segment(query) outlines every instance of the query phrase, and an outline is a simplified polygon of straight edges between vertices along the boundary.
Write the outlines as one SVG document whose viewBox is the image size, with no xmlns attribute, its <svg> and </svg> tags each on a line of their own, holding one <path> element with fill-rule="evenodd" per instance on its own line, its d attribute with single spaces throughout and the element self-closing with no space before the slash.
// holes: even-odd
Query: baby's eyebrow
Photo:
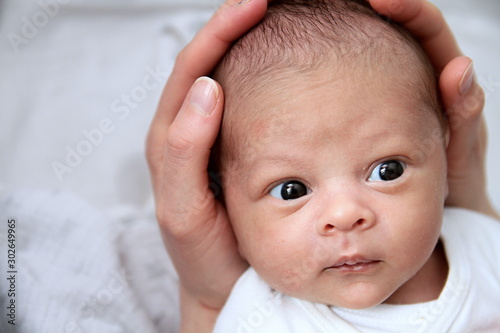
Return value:
<svg viewBox="0 0 500 333">
<path fill-rule="evenodd" d="M 241 170 L 241 175 L 245 182 L 253 183 L 258 178 L 262 178 L 271 177 L 275 174 L 280 173 L 291 172 L 298 169 L 301 170 L 304 168 L 308 158 L 304 158 L 304 156 L 297 153 L 286 153 L 270 154 L 266 154 L 260 155 L 251 161 L 241 161 L 238 170 Z"/>
<path fill-rule="evenodd" d="M 304 159 L 303 155 L 296 153 L 290 153 L 284 152 L 286 153 L 267 154 L 263 154 L 254 159 L 254 161 L 249 163 L 249 166 L 255 169 L 266 167 L 270 165 L 281 165 L 285 164 L 287 165 L 300 164 L 299 162 Z"/>
</svg>

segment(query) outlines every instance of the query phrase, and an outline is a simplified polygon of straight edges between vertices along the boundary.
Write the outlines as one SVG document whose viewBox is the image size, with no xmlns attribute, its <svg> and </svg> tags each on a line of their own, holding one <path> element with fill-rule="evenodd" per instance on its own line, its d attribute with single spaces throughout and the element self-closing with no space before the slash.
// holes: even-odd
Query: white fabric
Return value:
<svg viewBox="0 0 500 333">
<path fill-rule="evenodd" d="M 144 139 L 164 83 L 176 55 L 223 0 L 0 0 L 0 221 L 0 247 L 4 249 L 5 223 L 9 215 L 19 221 L 20 256 L 18 320 L 26 325 L 17 327 L 17 332 L 112 332 L 111 323 L 122 333 L 142 326 L 136 332 L 175 332 L 177 327 L 177 304 L 176 279 L 169 267 L 155 224 L 151 190 L 144 154 Z M 496 0 L 435 0 L 441 5 L 466 53 L 474 58 L 478 76 L 488 87 L 486 114 L 488 120 L 490 141 L 488 167 L 490 192 L 496 207 L 500 208 L 500 158 L 499 104 L 500 58 L 500 3 Z M 106 305 L 107 310 L 85 320 L 86 326 L 62 329 L 69 322 L 81 323 L 79 311 L 87 298 L 96 297 L 122 268 L 134 276 L 120 297 Z M 60 176 L 53 169 L 54 161 L 68 166 Z M 7 332 L 6 316 L 0 315 L 0 332 Z M 0 268 L 5 267 L 5 252 L 0 252 Z M 4 300 L 4 285 L 0 282 L 0 300 Z M 73 154 L 78 149 L 86 155 L 79 158 Z M 124 324 L 122 313 L 130 322 Z"/>
<path fill-rule="evenodd" d="M 370 333 L 389 332 L 400 333 L 422 332 L 431 333 L 456 332 L 500 332 L 500 249 L 500 222 L 476 213 L 461 209 L 446 209 L 441 236 L 449 264 L 449 273 L 444 289 L 437 300 L 425 303 L 406 305 L 392 305 L 382 304 L 373 308 L 361 310 L 353 310 L 313 303 L 283 295 L 271 289 L 251 268 L 239 279 L 217 321 L 215 333 L 246 332 L 272 333 L 285 332 L 291 333 L 314 332 L 361 332 Z"/>
<path fill-rule="evenodd" d="M 163 87 L 177 53 L 203 24 L 215 8 L 217 1 L 172 1 L 150 0 L 107 1 L 59 0 L 25 1 L 7 0 L 0 3 L 0 97 L 2 107 L 0 113 L 0 192 L 22 187 L 60 189 L 70 191 L 97 208 L 106 210 L 117 205 L 142 207 L 152 195 L 144 154 L 145 137 Z"/>
<path fill-rule="evenodd" d="M 179 316 L 178 309 L 176 274 L 167 257 L 154 217 L 138 211 L 115 212 L 107 215 L 102 213 L 70 194 L 59 191 L 43 191 L 19 190 L 0 198 L 2 210 L 2 220 L 0 231 L 5 236 L 7 229 L 7 219 L 15 219 L 16 268 L 15 299 L 17 304 L 15 326 L 8 325 L 3 310 L 0 319 L 0 332 L 52 333 L 57 332 L 104 332 L 129 333 L 177 332 Z M 11 298 L 7 298 L 6 288 L 1 288 L 0 307 L 5 310 Z M 7 242 L 2 241 L 1 250 L 2 258 L 7 256 Z M 5 279 L 5 272 L 2 265 L 1 278 Z"/>
</svg>

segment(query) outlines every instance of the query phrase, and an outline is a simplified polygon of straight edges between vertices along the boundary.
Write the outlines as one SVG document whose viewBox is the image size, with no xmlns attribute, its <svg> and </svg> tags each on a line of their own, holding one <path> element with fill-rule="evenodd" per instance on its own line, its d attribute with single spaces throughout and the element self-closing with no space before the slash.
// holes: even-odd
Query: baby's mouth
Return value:
<svg viewBox="0 0 500 333">
<path fill-rule="evenodd" d="M 347 257 L 342 257 L 335 263 L 331 266 L 325 268 L 324 270 L 331 270 L 341 272 L 364 272 L 378 265 L 382 261 L 378 260 L 370 259 L 359 256 L 351 256 Z"/>
</svg>

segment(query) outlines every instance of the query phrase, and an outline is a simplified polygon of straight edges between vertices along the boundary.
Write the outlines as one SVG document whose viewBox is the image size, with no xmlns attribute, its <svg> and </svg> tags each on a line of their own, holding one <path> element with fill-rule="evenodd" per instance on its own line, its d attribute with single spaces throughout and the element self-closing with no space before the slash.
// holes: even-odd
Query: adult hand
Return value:
<svg viewBox="0 0 500 333">
<path fill-rule="evenodd" d="M 474 73 L 471 59 L 463 56 L 451 31 L 438 8 L 426 0 L 370 0 L 370 4 L 378 12 L 403 25 L 415 35 L 428 55 L 436 70 L 440 74 L 439 85 L 445 110 L 450 123 L 450 142 L 447 149 L 448 167 L 449 195 L 445 205 L 471 209 L 500 219 L 490 203 L 486 189 L 486 173 L 485 169 L 486 149 L 486 128 L 482 114 L 485 99 L 483 90 L 474 79 Z"/>
<path fill-rule="evenodd" d="M 193 40 L 177 57 L 173 71 L 166 85 L 148 135 L 146 151 L 155 195 L 157 217 L 166 246 L 178 273 L 181 292 L 181 332 L 210 332 L 219 310 L 225 302 L 233 285 L 248 265 L 238 253 L 235 239 L 224 208 L 214 197 L 210 189 L 207 168 L 211 148 L 216 138 L 220 126 L 223 102 L 223 94 L 219 85 L 209 78 L 196 79 L 201 76 L 210 73 L 234 41 L 247 31 L 263 17 L 267 7 L 267 0 L 254 0 L 245 2 L 227 1 Z"/>
</svg>

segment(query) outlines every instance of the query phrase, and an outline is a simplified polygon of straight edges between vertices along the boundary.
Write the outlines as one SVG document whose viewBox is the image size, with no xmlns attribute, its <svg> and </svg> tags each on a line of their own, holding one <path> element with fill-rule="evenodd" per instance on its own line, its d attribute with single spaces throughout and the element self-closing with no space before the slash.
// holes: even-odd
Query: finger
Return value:
<svg viewBox="0 0 500 333">
<path fill-rule="evenodd" d="M 264 16 L 267 6 L 267 0 L 251 0 L 238 5 L 228 5 L 229 1 L 218 10 L 210 20 L 199 32 L 194 38 L 178 55 L 171 75 L 166 85 L 164 93 L 161 99 L 157 116 L 166 118 L 161 123 L 171 123 L 182 102 L 181 96 L 185 96 L 189 88 L 196 78 L 210 73 L 235 40 L 244 34 Z"/>
<path fill-rule="evenodd" d="M 449 150 L 449 157 L 462 156 L 466 158 L 471 156 L 464 156 L 463 151 L 468 149 L 472 150 L 472 145 L 477 144 L 478 135 L 480 127 L 478 123 L 480 120 L 485 101 L 484 92 L 474 79 L 474 73 L 472 60 L 464 56 L 453 59 L 444 69 L 439 80 L 439 85 L 442 96 L 443 104 L 449 122 L 450 134 L 451 138 Z"/>
<path fill-rule="evenodd" d="M 216 211 L 214 205 L 215 201 L 209 187 L 207 168 L 211 148 L 217 136 L 220 125 L 223 105 L 223 95 L 220 86 L 213 80 L 203 76 L 195 82 L 177 116 L 167 132 L 163 156 L 162 183 L 159 189 L 157 204 L 158 219 L 160 223 L 176 223 L 166 226 L 171 233 L 182 232 L 187 232 L 190 226 L 183 223 L 189 221 L 206 220 L 211 218 L 205 214 Z M 205 215 L 198 218 L 197 214 Z"/>
<path fill-rule="evenodd" d="M 460 113 L 462 118 L 467 118 L 479 115 L 482 110 L 482 103 L 485 99 L 481 97 L 481 103 L 476 103 L 472 104 L 469 102 L 466 109 L 462 108 L 465 100 L 471 96 L 470 92 L 477 92 L 480 87 L 475 80 L 473 65 L 473 63 L 471 59 L 465 56 L 460 56 L 450 61 L 441 74 L 439 80 L 439 86 L 443 99 L 443 105 L 449 116 L 453 116 L 453 114 Z"/>
<path fill-rule="evenodd" d="M 449 121 L 450 137 L 450 142 L 447 149 L 448 167 L 448 179 L 451 193 L 447 199 L 447 204 L 487 212 L 487 208 L 482 208 L 490 202 L 480 194 L 485 192 L 486 181 L 484 160 L 487 140 L 485 124 L 482 115 L 485 99 L 483 89 L 475 82 L 472 59 L 462 56 L 454 59 L 445 67 L 440 77 L 439 84 L 442 95 L 444 107 Z M 477 193 L 471 197 L 469 193 Z"/>
<path fill-rule="evenodd" d="M 163 157 L 165 137 L 168 128 L 177 114 L 189 89 L 197 77 L 209 74 L 231 45 L 231 43 L 247 31 L 263 17 L 267 7 L 267 0 L 251 0 L 240 5 L 231 5 L 229 1 L 217 12 L 178 56 L 174 65 L 173 71 L 166 84 L 155 115 L 151 124 L 146 143 L 146 154 L 151 174 L 153 186 L 156 194 L 158 187 Z"/>
<path fill-rule="evenodd" d="M 454 37 L 441 12 L 435 5 L 428 1 L 424 0 L 370 0 L 370 3 L 376 11 L 403 25 L 418 39 L 431 60 L 438 73 L 453 59 L 461 55 L 461 51 Z"/>
</svg>

